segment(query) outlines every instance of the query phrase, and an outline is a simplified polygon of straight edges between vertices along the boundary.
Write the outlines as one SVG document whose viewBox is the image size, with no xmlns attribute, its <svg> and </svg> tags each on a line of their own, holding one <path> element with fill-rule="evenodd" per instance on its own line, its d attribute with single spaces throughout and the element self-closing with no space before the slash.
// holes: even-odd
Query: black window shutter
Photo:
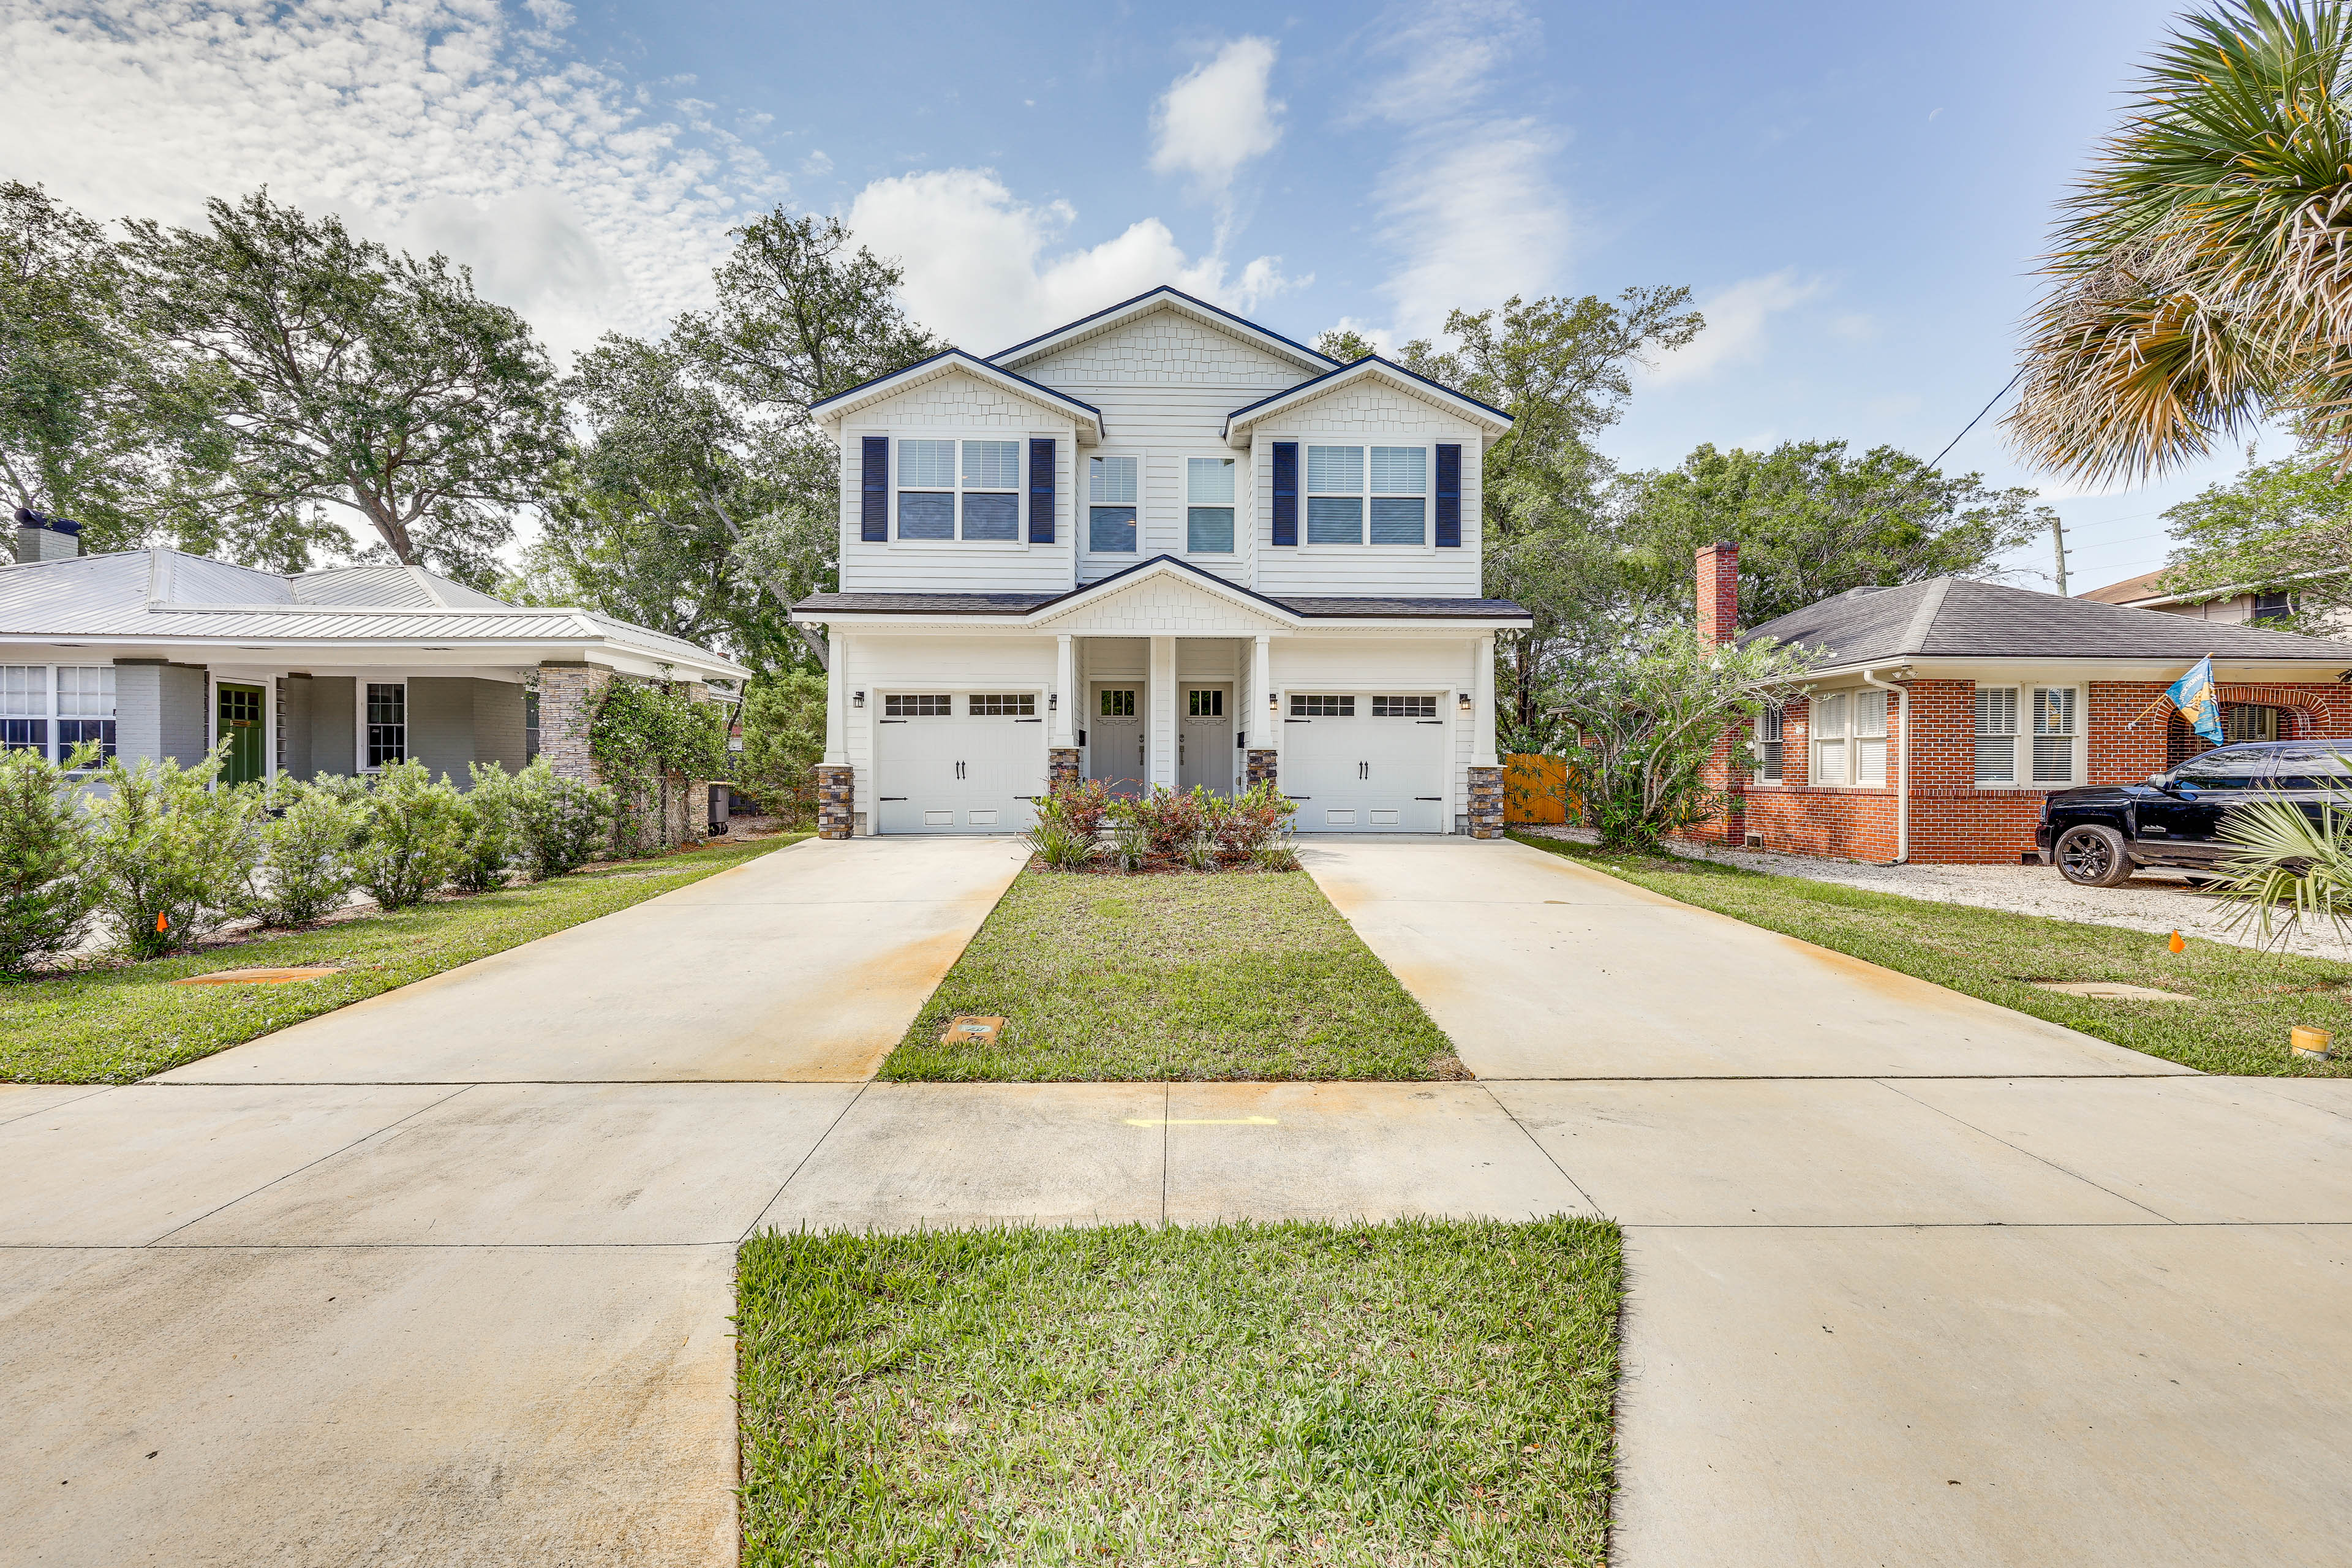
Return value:
<svg viewBox="0 0 2352 1568">
<path fill-rule="evenodd" d="M 1298 447 L 1296 442 L 1276 442 L 1272 445 L 1271 543 L 1276 546 L 1296 546 L 1298 542 Z"/>
<path fill-rule="evenodd" d="M 862 487 L 861 541 L 887 542 L 887 482 L 889 437 L 870 436 L 862 438 Z"/>
<path fill-rule="evenodd" d="M 1436 474 L 1434 516 L 1434 542 L 1437 547 L 1460 547 L 1462 541 L 1461 497 L 1462 493 L 1462 449 L 1460 446 L 1441 444 L 1436 447 Z"/>
<path fill-rule="evenodd" d="M 1056 441 L 1052 438 L 1032 438 L 1029 443 L 1029 542 L 1052 544 L 1055 539 L 1055 472 Z"/>
</svg>

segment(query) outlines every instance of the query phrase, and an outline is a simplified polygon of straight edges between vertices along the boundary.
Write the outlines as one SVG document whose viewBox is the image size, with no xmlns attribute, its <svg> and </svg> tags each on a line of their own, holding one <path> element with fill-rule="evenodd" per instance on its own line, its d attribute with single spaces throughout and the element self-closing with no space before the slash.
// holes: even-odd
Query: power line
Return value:
<svg viewBox="0 0 2352 1568">
<path fill-rule="evenodd" d="M 1942 460 L 1978 423 L 2013 389 L 2025 373 L 2026 366 L 2021 365 L 2010 380 L 1947 446 L 1927 467 L 1932 469 L 1939 468 Z"/>
</svg>

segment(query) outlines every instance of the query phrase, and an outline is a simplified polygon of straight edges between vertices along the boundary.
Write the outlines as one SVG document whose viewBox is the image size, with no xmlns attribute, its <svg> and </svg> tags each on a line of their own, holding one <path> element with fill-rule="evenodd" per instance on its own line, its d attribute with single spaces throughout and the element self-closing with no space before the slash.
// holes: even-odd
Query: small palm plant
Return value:
<svg viewBox="0 0 2352 1568">
<path fill-rule="evenodd" d="M 2238 904 L 2227 926 L 2234 931 L 2253 924 L 2261 946 L 2284 942 L 2294 930 L 2311 931 L 2324 921 L 2341 941 L 2352 914 L 2352 792 L 2330 784 L 2315 815 L 2285 800 L 2261 801 L 2233 809 L 2218 836 L 2231 852 L 2218 868 L 2217 895 Z M 2284 929 L 2274 929 L 2282 910 L 2287 917 Z"/>
</svg>

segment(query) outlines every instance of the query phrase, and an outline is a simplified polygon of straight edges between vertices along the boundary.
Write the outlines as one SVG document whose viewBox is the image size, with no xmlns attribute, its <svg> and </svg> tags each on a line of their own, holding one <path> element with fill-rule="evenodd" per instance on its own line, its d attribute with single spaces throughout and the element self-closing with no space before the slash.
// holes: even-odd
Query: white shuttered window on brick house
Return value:
<svg viewBox="0 0 2352 1568">
<path fill-rule="evenodd" d="M 1887 783 L 1887 692 L 1872 689 L 1853 694 L 1853 784 L 1879 788 Z"/>
<path fill-rule="evenodd" d="M 1817 784 L 1838 786 L 1849 784 L 1847 724 L 1849 694 L 1838 693 L 1816 697 L 1812 704 L 1813 765 L 1811 781 Z"/>
<path fill-rule="evenodd" d="M 1980 786 L 2009 786 L 2017 784 L 2016 742 L 2018 725 L 2018 693 L 2015 688 L 1979 688 L 1975 694 L 1975 750 L 1974 782 Z"/>
<path fill-rule="evenodd" d="M 1784 761 L 1784 711 L 1779 705 L 1766 707 L 1756 721 L 1756 783 L 1777 784 L 1782 783 Z"/>
<path fill-rule="evenodd" d="M 2068 784 L 2074 782 L 2076 742 L 2079 728 L 2077 715 L 2078 690 L 2071 688 L 2035 688 L 2033 695 L 2032 782 L 2037 784 Z"/>
</svg>

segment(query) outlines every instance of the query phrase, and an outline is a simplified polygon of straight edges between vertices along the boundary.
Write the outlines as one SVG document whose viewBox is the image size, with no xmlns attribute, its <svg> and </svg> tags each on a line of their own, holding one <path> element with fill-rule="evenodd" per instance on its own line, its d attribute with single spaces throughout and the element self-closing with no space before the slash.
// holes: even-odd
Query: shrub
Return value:
<svg viewBox="0 0 2352 1568">
<path fill-rule="evenodd" d="M 814 769 L 824 757 L 827 686 L 825 676 L 794 670 L 778 677 L 759 679 L 747 690 L 742 720 L 743 749 L 737 761 L 738 787 L 770 812 L 796 825 L 814 821 L 817 805 Z"/>
<path fill-rule="evenodd" d="M 514 779 L 511 801 L 520 852 L 534 877 L 543 879 L 567 874 L 584 865 L 607 840 L 617 810 L 611 789 L 555 776 L 543 757 L 534 762 Z"/>
<path fill-rule="evenodd" d="M 1177 859 L 1202 831 L 1214 807 L 1207 804 L 1214 798 L 1198 787 L 1181 795 L 1155 784 L 1140 796 L 1110 800 L 1107 812 L 1116 844 L 1123 832 L 1140 840 L 1139 858 Z"/>
<path fill-rule="evenodd" d="M 323 788 L 284 778 L 269 793 L 268 803 L 277 814 L 257 819 L 260 850 L 246 907 L 266 923 L 277 927 L 311 924 L 339 906 L 355 885 L 352 852 L 364 816 L 363 806 L 342 788 Z"/>
<path fill-rule="evenodd" d="M 86 828 L 77 807 L 77 790 L 67 770 L 89 764 L 94 748 L 73 752 L 63 769 L 35 751 L 0 751 L 0 979 L 18 977 L 34 965 L 70 950 L 79 938 L 95 906 L 99 889 L 90 874 Z"/>
<path fill-rule="evenodd" d="M 436 783 L 424 765 L 412 760 L 386 765 L 370 791 L 364 825 L 352 858 L 358 883 L 386 910 L 413 907 L 450 879 L 461 857 L 465 832 L 464 807 L 445 776 Z"/>
<path fill-rule="evenodd" d="M 469 763 L 470 788 L 460 799 L 461 842 L 453 880 L 467 892 L 492 891 L 506 886 L 508 868 L 516 857 L 519 837 L 516 818 L 517 776 L 508 774 L 501 763 Z"/>
<path fill-rule="evenodd" d="M 673 779 L 711 779 L 729 769 L 721 710 L 709 701 L 697 701 L 677 686 L 615 677 L 604 689 L 589 724 L 589 743 L 600 773 L 614 787 L 619 807 L 611 824 L 615 850 L 635 853 L 667 842 Z"/>
<path fill-rule="evenodd" d="M 1302 869 L 1295 839 L 1285 832 L 1260 841 L 1250 851 L 1249 864 L 1256 870 L 1267 872 L 1295 872 Z"/>
<path fill-rule="evenodd" d="M 1093 823 L 1099 821 L 1099 811 L 1093 809 L 1081 786 L 1067 786 L 1035 801 L 1036 823 L 1022 836 L 1046 866 L 1059 869 L 1079 869 L 1091 863 L 1100 853 Z"/>
<path fill-rule="evenodd" d="M 1066 784 L 1055 791 L 1050 798 L 1056 812 L 1072 831 L 1085 835 L 1090 840 L 1099 836 L 1112 800 L 1108 786 L 1098 780 L 1087 780 Z"/>
<path fill-rule="evenodd" d="M 1296 805 L 1272 784 L 1262 781 L 1223 805 L 1214 827 L 1221 851 L 1232 859 L 1254 863 L 1259 848 L 1272 842 L 1286 842 L 1296 814 Z M 1295 851 L 1289 856 L 1295 865 Z"/>
<path fill-rule="evenodd" d="M 87 802 L 91 866 L 100 886 L 100 907 L 117 943 L 136 957 L 154 957 L 190 945 L 245 906 L 261 849 L 259 825 L 264 797 L 258 786 L 213 787 L 226 758 L 226 742 L 202 763 L 184 770 L 174 760 L 143 760 L 132 767 L 110 758 L 97 774 L 102 789 Z"/>
</svg>

